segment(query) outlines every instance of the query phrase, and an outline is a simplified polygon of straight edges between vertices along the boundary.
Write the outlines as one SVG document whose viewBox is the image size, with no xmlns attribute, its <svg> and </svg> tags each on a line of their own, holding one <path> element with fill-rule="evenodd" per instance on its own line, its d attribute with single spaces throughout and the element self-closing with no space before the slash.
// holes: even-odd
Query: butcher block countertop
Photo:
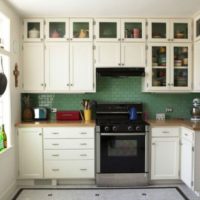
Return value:
<svg viewBox="0 0 200 200">
<path fill-rule="evenodd" d="M 180 126 L 191 129 L 191 130 L 200 131 L 200 122 L 195 122 L 188 120 L 180 120 L 173 119 L 169 120 L 148 120 L 148 122 L 152 128 L 155 127 L 170 126 Z"/>
<path fill-rule="evenodd" d="M 47 127 L 95 127 L 95 121 L 85 121 L 79 120 L 81 121 L 40 121 L 28 122 L 24 122 L 16 123 L 16 127 L 42 127 L 40 128 Z"/>
</svg>

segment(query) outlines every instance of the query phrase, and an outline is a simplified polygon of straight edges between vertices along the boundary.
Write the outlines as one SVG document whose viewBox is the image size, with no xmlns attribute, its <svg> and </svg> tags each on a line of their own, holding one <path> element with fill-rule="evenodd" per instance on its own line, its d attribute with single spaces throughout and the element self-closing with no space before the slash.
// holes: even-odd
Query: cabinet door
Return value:
<svg viewBox="0 0 200 200">
<path fill-rule="evenodd" d="M 146 35 L 145 24 L 145 20 L 143 19 L 124 19 L 122 20 L 121 21 L 121 37 L 122 41 L 129 42 L 134 42 L 145 41 Z"/>
<path fill-rule="evenodd" d="M 126 42 L 121 44 L 121 64 L 122 66 L 131 67 L 145 67 L 145 43 L 128 43 Z"/>
<path fill-rule="evenodd" d="M 197 16 L 194 21 L 194 40 L 196 41 L 200 39 L 200 16 Z"/>
<path fill-rule="evenodd" d="M 200 41 L 198 41 L 194 43 L 194 62 L 193 77 L 193 90 L 196 92 L 200 92 L 200 77 L 199 79 L 200 73 Z"/>
<path fill-rule="evenodd" d="M 25 19 L 24 22 L 24 33 L 23 38 L 24 36 L 24 41 L 34 42 L 38 42 L 43 40 L 44 36 L 44 25 L 43 27 L 44 21 L 41 19 Z"/>
<path fill-rule="evenodd" d="M 170 138 L 166 138 L 162 137 L 164 138 L 152 138 L 151 155 L 151 179 L 153 180 L 166 179 L 178 179 L 179 177 L 178 173 L 179 171 L 179 139 L 178 137 Z"/>
<path fill-rule="evenodd" d="M 24 43 L 23 48 L 23 90 L 28 91 L 33 91 L 37 92 L 39 91 L 43 91 L 45 87 L 44 78 L 44 48 L 43 43 Z"/>
<path fill-rule="evenodd" d="M 174 42 L 191 42 L 192 40 L 192 35 L 191 24 L 191 20 L 185 19 L 174 19 L 176 20 L 171 20 L 170 37 L 170 39 Z"/>
<path fill-rule="evenodd" d="M 192 67 L 191 63 L 192 59 L 191 52 L 191 46 L 190 44 L 186 44 L 175 43 L 171 44 L 171 72 L 170 76 L 171 78 L 170 82 L 171 90 L 176 90 L 180 91 L 191 90 L 191 81 Z"/>
<path fill-rule="evenodd" d="M 167 19 L 152 19 L 148 20 L 148 40 L 154 42 L 166 42 L 170 41 L 170 21 Z"/>
<path fill-rule="evenodd" d="M 69 40 L 69 20 L 65 18 L 54 19 L 56 18 L 50 19 L 51 18 L 47 19 L 46 18 L 45 35 L 46 41 L 64 41 Z"/>
<path fill-rule="evenodd" d="M 95 33 L 96 41 L 108 41 L 106 42 L 120 41 L 120 19 L 95 19 Z"/>
<path fill-rule="evenodd" d="M 68 42 L 62 43 L 57 43 L 59 42 L 55 43 L 48 43 L 46 44 L 45 55 L 45 73 L 46 87 L 47 91 L 64 91 L 69 90 L 69 44 Z"/>
<path fill-rule="evenodd" d="M 43 178 L 43 159 L 42 140 L 42 129 L 40 128 L 19 128 L 18 131 L 18 136 L 19 156 L 19 178 L 28 178 L 26 179 L 35 178 Z"/>
<path fill-rule="evenodd" d="M 148 68 L 149 68 L 148 72 L 148 76 L 150 88 L 152 90 L 159 91 L 163 91 L 169 89 L 170 85 L 169 87 L 170 78 L 169 76 L 170 74 L 170 59 L 169 55 L 170 51 L 169 44 L 165 43 L 160 44 L 158 43 L 150 43 L 148 47 Z"/>
<path fill-rule="evenodd" d="M 120 43 L 116 42 L 110 43 L 108 43 L 99 42 L 95 44 L 96 49 L 95 50 L 95 67 L 112 67 L 121 66 L 120 55 Z"/>
<path fill-rule="evenodd" d="M 187 139 L 183 137 L 182 136 L 181 143 L 181 175 L 181 179 L 187 186 L 191 188 L 192 187 L 193 175 L 193 153 L 192 149 L 193 145 L 192 142 Z M 183 131 L 182 134 L 185 134 Z M 189 134 L 191 134 L 190 132 Z"/>
<path fill-rule="evenodd" d="M 71 91 L 75 91 L 90 92 L 94 90 L 93 86 L 94 80 L 93 60 L 93 46 L 91 42 L 72 42 L 70 45 L 70 89 Z"/>
<path fill-rule="evenodd" d="M 73 41 L 92 41 L 93 39 L 93 20 L 89 18 L 77 19 L 79 18 L 74 18 L 70 19 L 70 39 Z"/>
</svg>

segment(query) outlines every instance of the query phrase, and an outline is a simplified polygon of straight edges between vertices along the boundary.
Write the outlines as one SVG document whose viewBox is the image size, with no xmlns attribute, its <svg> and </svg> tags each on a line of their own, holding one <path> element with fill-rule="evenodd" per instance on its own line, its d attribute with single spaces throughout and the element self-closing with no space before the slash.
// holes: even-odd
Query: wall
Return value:
<svg viewBox="0 0 200 200">
<path fill-rule="evenodd" d="M 158 112 L 165 112 L 165 107 L 172 107 L 174 112 L 166 114 L 167 118 L 173 118 L 171 117 L 180 118 L 185 118 L 189 119 L 191 116 L 190 114 L 192 103 L 193 98 L 198 97 L 200 98 L 200 94 L 165 94 L 145 93 L 141 92 L 142 90 L 142 78 L 140 77 L 110 78 L 112 77 L 98 77 L 97 82 L 97 92 L 89 94 L 30 94 L 33 106 L 46 106 L 51 108 L 64 109 L 82 109 L 81 104 L 82 99 L 87 98 L 93 100 L 99 101 L 124 102 L 140 102 L 144 103 L 144 109 L 148 114 L 148 118 L 155 118 L 155 114 Z M 52 118 L 54 117 L 52 114 Z"/>
<path fill-rule="evenodd" d="M 10 18 L 11 22 L 11 28 L 10 33 L 11 31 L 10 39 L 11 37 L 10 48 L 11 53 L 10 56 L 10 81 L 9 86 L 10 84 L 11 104 L 11 126 L 10 143 L 12 147 L 11 149 L 10 149 L 6 152 L 0 155 L 0 199 L 4 200 L 9 199 L 8 194 L 14 191 L 15 190 L 16 178 L 16 169 L 17 171 L 16 164 L 16 151 L 17 153 L 16 146 L 16 133 L 15 124 L 18 120 L 19 122 L 20 112 L 20 89 L 14 87 L 14 83 L 13 72 L 15 63 L 18 63 L 19 67 L 21 63 L 20 58 L 20 49 L 21 40 L 20 42 L 21 34 L 21 26 L 22 24 L 20 19 L 17 13 L 14 12 L 12 8 L 3 1 L 0 1 L 0 12 L 5 13 L 3 14 Z"/>
</svg>

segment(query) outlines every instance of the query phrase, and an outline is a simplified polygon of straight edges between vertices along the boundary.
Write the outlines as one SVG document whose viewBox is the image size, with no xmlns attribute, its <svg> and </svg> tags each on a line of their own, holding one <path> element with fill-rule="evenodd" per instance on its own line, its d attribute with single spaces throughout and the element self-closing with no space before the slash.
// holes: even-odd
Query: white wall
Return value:
<svg viewBox="0 0 200 200">
<path fill-rule="evenodd" d="M 11 37 L 10 48 L 11 53 L 10 68 L 10 81 L 11 103 L 11 133 L 10 142 L 13 147 L 3 154 L 1 155 L 0 160 L 0 200 L 6 200 L 7 198 L 7 194 L 15 189 L 17 169 L 16 164 L 17 160 L 16 139 L 16 134 L 15 123 L 20 120 L 20 89 L 18 86 L 17 90 L 14 86 L 14 79 L 13 72 L 15 63 L 18 63 L 19 69 L 21 65 L 21 35 L 22 23 L 20 18 L 18 14 L 8 5 L 3 1 L 1 0 L 0 3 L 0 12 L 4 13 L 9 19 L 10 17 L 11 28 L 11 32 L 10 39 Z M 20 78 L 22 75 L 21 69 L 20 68 Z"/>
</svg>

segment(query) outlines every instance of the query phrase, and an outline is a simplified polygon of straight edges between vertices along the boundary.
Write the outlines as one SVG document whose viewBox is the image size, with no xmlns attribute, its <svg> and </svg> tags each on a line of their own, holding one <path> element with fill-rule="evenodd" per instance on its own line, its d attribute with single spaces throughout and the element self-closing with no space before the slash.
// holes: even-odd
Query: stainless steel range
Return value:
<svg viewBox="0 0 200 200">
<path fill-rule="evenodd" d="M 140 103 L 97 103 L 96 110 L 96 179 L 96 184 L 100 186 L 129 186 L 144 185 L 148 184 L 148 157 L 147 152 L 148 146 L 148 124 L 142 119 L 143 113 L 143 105 Z M 132 120 L 132 112 L 133 108 L 137 112 L 134 115 L 134 120 Z"/>
</svg>

